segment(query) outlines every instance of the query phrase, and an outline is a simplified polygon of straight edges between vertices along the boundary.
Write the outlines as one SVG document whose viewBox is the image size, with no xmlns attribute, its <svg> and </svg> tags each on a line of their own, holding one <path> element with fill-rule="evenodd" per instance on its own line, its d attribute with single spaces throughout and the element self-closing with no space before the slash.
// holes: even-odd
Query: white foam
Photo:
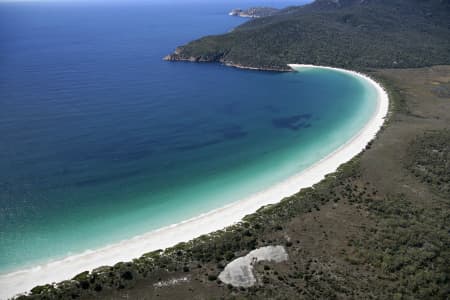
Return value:
<svg viewBox="0 0 450 300">
<path fill-rule="evenodd" d="M 308 187 L 322 180 L 326 174 L 332 173 L 342 164 L 350 160 L 362 151 L 375 136 L 384 123 L 384 119 L 388 112 L 389 100 L 387 94 L 380 85 L 370 78 L 357 72 L 334 68 L 309 65 L 297 65 L 288 65 L 299 72 L 304 68 L 324 68 L 346 73 L 366 81 L 372 85 L 377 91 L 377 107 L 372 117 L 360 132 L 338 149 L 314 165 L 295 175 L 254 195 L 186 221 L 163 228 L 95 250 L 91 250 L 40 266 L 7 274 L 0 276 L 0 298 L 4 299 L 26 291 L 37 285 L 61 281 L 71 278 L 75 275 L 86 270 L 91 270 L 100 266 L 112 265 L 120 261 L 129 261 L 147 252 L 172 246 L 180 242 L 187 241 L 204 234 L 210 233 L 240 221 L 245 216 L 254 212 L 263 206 L 279 202 L 282 198 L 295 194 L 302 188 Z"/>
</svg>

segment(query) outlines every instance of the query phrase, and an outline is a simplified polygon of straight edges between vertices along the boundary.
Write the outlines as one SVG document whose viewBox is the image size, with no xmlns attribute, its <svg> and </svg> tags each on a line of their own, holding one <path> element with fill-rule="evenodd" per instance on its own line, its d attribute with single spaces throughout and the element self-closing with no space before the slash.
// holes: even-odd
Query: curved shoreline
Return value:
<svg viewBox="0 0 450 300">
<path fill-rule="evenodd" d="M 333 70 L 346 73 L 366 81 L 377 90 L 377 107 L 371 118 L 359 132 L 339 148 L 308 168 L 258 193 L 236 202 L 197 217 L 126 240 L 93 251 L 89 250 L 83 253 L 25 270 L 14 272 L 0 276 L 0 298 L 2 299 L 30 289 L 37 285 L 69 279 L 80 272 L 93 269 L 103 265 L 112 265 L 120 261 L 128 261 L 150 251 L 169 247 L 181 242 L 190 240 L 201 235 L 216 231 L 240 221 L 243 217 L 256 211 L 263 206 L 276 203 L 285 197 L 295 194 L 301 189 L 319 182 L 328 174 L 334 172 L 342 164 L 348 161 L 361 152 L 374 137 L 382 126 L 389 107 L 388 95 L 380 85 L 368 76 L 352 71 L 329 67 L 293 64 L 288 66 L 297 71 L 307 68 L 320 68 Z"/>
</svg>

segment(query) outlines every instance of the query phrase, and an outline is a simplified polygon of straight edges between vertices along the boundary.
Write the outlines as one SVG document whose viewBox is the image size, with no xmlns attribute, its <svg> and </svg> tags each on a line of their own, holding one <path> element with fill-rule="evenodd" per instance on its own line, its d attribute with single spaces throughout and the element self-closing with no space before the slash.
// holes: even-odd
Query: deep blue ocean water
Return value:
<svg viewBox="0 0 450 300">
<path fill-rule="evenodd" d="M 228 16 L 227 12 L 236 6 L 236 2 L 200 3 L 98 2 L 30 3 L 0 3 L 0 273 L 44 262 L 108 244 L 187 219 L 245 197 L 304 169 L 336 149 L 362 128 L 375 107 L 374 93 L 361 82 L 345 74 L 323 70 L 300 73 L 277 73 L 239 70 L 215 64 L 169 63 L 161 59 L 177 46 L 204 35 L 227 32 L 246 20 Z M 238 2 L 241 7 L 274 2 Z M 278 7 L 296 2 L 278 1 Z"/>
</svg>

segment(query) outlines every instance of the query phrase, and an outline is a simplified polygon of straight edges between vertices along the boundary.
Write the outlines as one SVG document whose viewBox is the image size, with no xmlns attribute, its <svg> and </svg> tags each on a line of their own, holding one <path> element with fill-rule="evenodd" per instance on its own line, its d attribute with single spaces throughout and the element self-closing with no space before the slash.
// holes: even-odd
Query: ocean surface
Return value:
<svg viewBox="0 0 450 300">
<path fill-rule="evenodd" d="M 100 247 L 196 216 L 253 194 L 310 166 L 345 143 L 363 127 L 376 108 L 375 91 L 365 83 L 346 74 L 328 70 L 314 70 L 302 73 L 278 73 L 240 70 L 215 64 L 172 63 L 161 60 L 177 46 L 207 34 L 224 33 L 247 20 L 226 15 L 232 8 L 263 4 L 285 6 L 300 1 L 261 1 L 257 2 L 233 1 L 159 3 L 158 2 L 34 2 L 0 3 L 0 274 Z"/>
</svg>

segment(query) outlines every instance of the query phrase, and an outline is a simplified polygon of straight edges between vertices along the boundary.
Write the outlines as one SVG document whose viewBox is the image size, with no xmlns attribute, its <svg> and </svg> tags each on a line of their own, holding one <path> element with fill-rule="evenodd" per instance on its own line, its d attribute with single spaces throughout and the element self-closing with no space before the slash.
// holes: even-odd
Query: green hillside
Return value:
<svg viewBox="0 0 450 300">
<path fill-rule="evenodd" d="M 216 62 L 266 69 L 286 69 L 287 63 L 301 63 L 333 66 L 356 69 L 371 67 L 396 68 L 418 67 L 450 63 L 450 1 L 430 0 L 318 0 L 313 3 L 302 7 L 290 7 L 273 16 L 250 21 L 238 27 L 230 33 L 205 37 L 180 47 L 172 54 L 166 60 L 182 60 Z"/>
</svg>

